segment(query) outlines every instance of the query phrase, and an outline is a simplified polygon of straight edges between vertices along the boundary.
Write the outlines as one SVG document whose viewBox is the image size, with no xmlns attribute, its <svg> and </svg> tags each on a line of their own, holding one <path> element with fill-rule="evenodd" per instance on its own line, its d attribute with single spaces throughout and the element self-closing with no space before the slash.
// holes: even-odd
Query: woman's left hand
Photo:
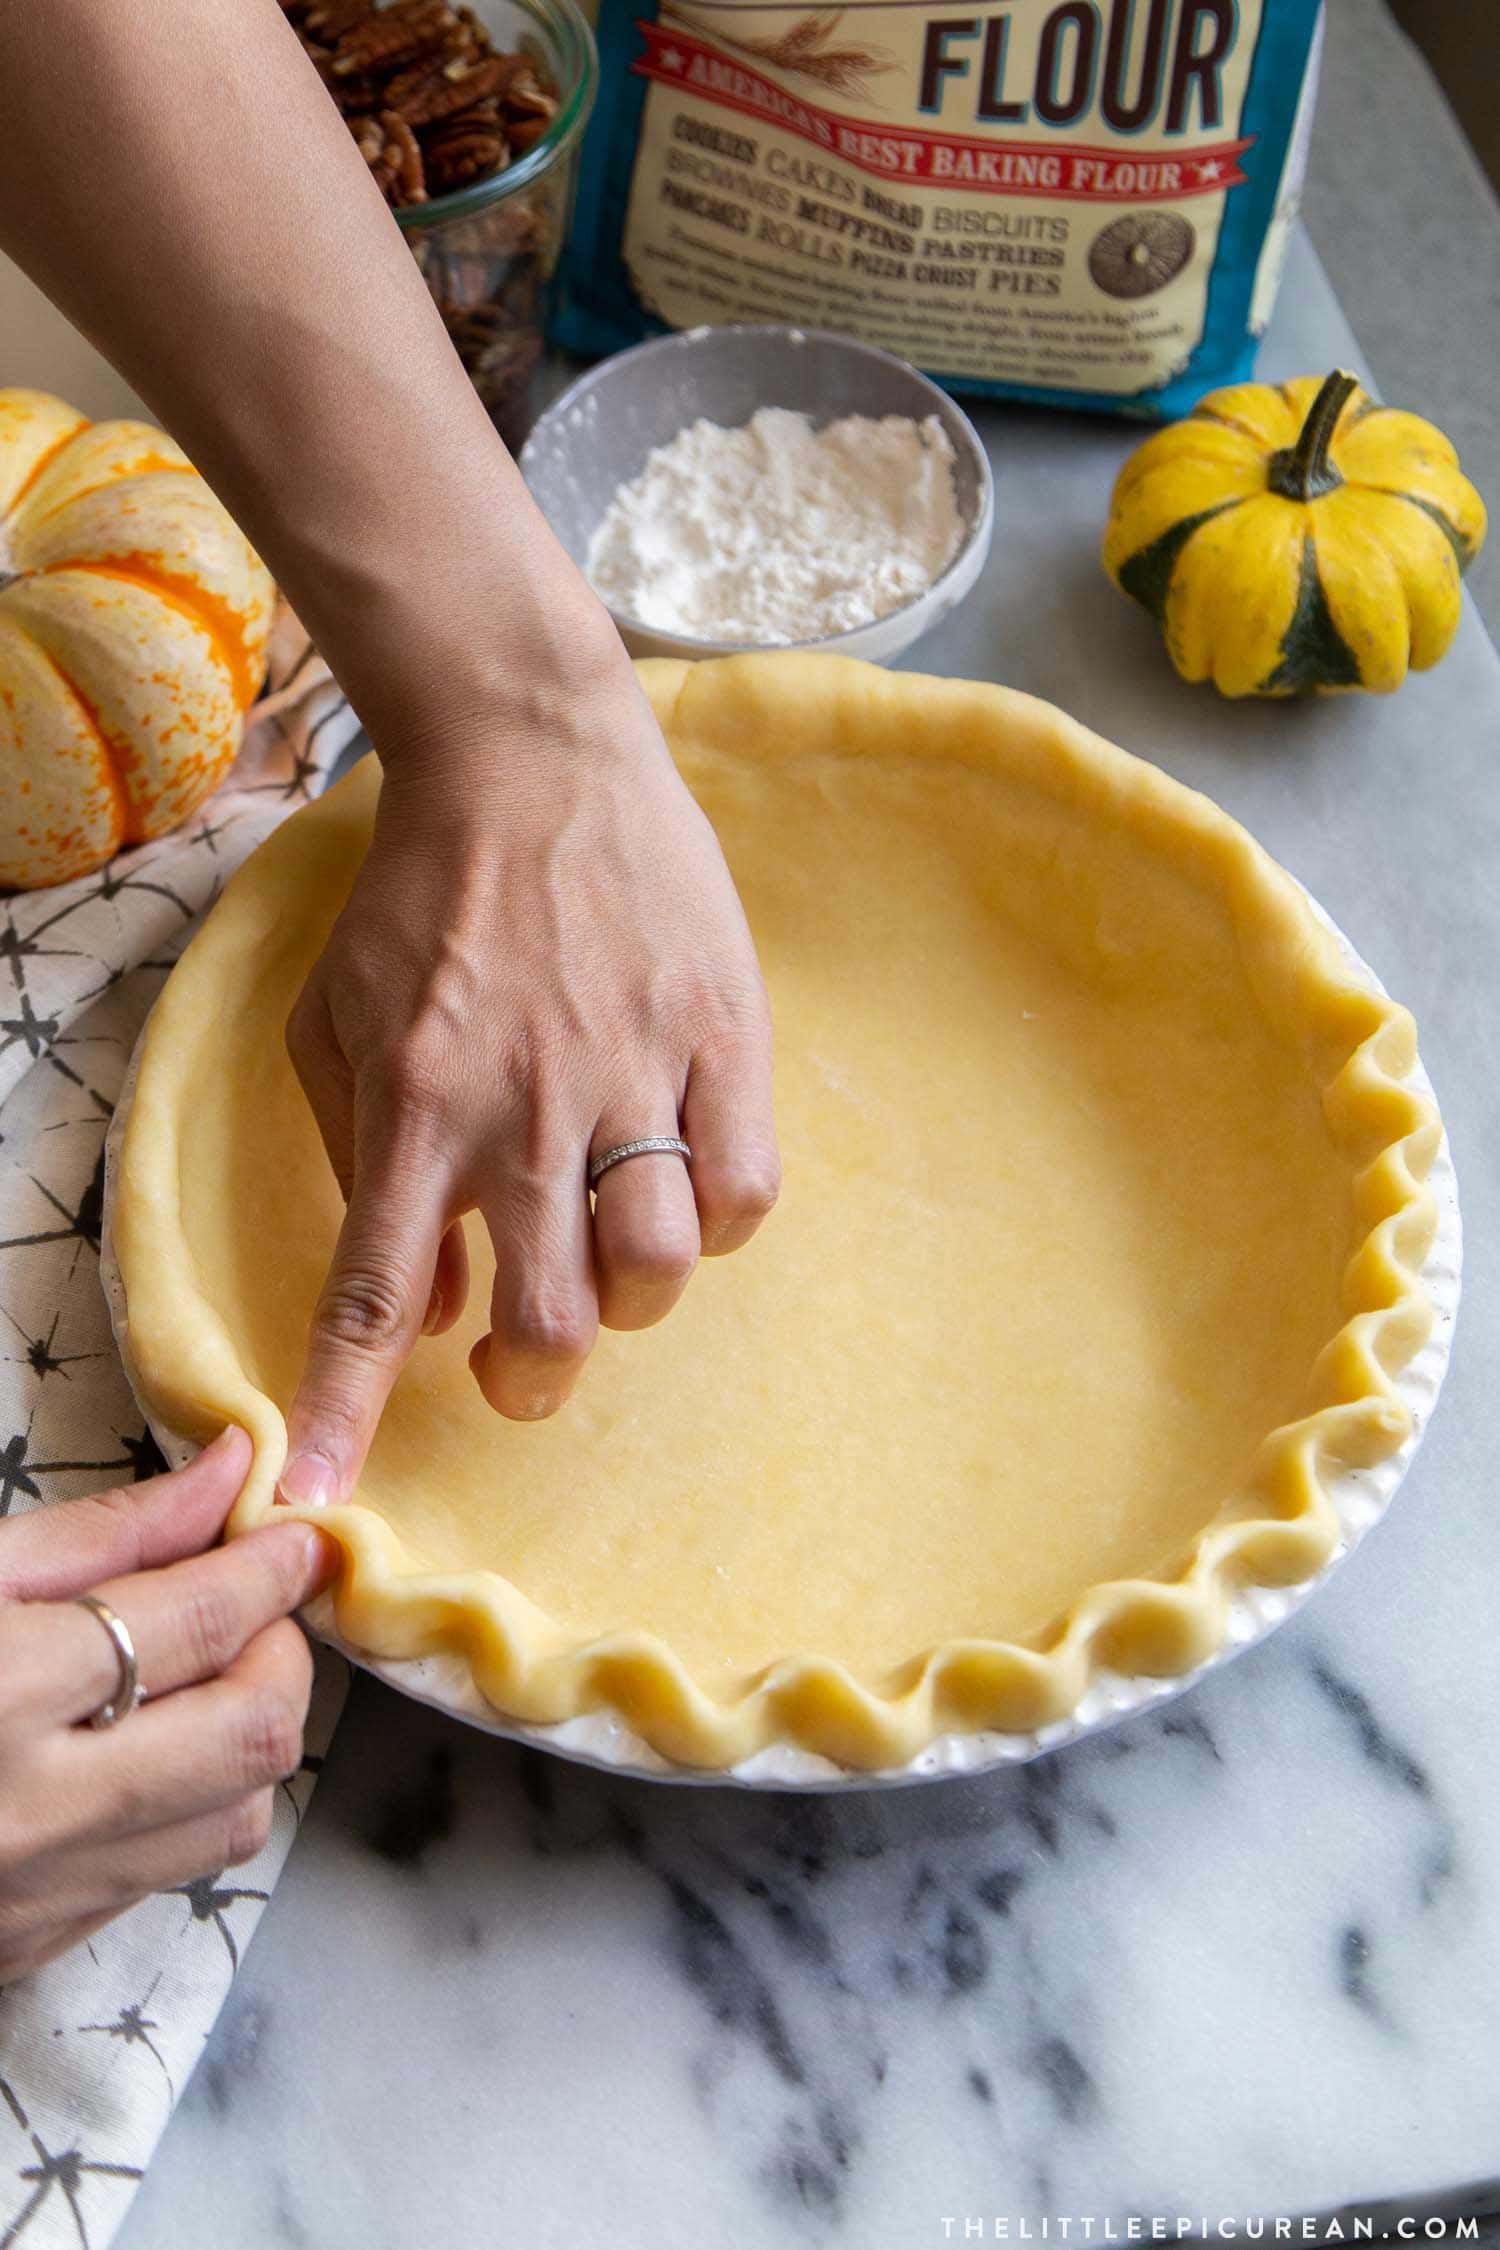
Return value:
<svg viewBox="0 0 1500 2250">
<path fill-rule="evenodd" d="M 232 1427 L 185 1468 L 131 1488 L 60 1503 L 0 1522 L 0 1985 L 28 1974 L 155 1890 L 175 1887 L 256 1856 L 270 1837 L 276 1788 L 297 1770 L 313 1673 L 306 1640 L 290 1614 L 330 1581 L 338 1551 L 321 1532 L 295 1520 L 274 1522 L 209 1553 L 251 1463 L 247 1434 Z M 150 1700 L 98 1733 L 81 1723 L 121 1691 L 121 1661 L 112 1635 L 77 1600 L 92 1593 L 129 1635 Z"/>
</svg>

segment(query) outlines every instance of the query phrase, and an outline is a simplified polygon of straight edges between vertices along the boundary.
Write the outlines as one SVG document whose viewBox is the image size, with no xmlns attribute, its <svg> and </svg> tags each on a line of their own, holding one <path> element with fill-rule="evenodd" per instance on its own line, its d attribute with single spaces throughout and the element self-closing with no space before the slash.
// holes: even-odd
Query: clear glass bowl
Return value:
<svg viewBox="0 0 1500 2250">
<path fill-rule="evenodd" d="M 527 52 L 560 104 L 546 135 L 506 170 L 427 203 L 395 209 L 460 358 L 503 439 L 514 451 L 531 420 L 534 378 L 542 356 L 552 284 L 571 213 L 579 147 L 597 91 L 597 57 L 591 28 L 574 0 L 472 0 L 498 51 Z"/>
</svg>

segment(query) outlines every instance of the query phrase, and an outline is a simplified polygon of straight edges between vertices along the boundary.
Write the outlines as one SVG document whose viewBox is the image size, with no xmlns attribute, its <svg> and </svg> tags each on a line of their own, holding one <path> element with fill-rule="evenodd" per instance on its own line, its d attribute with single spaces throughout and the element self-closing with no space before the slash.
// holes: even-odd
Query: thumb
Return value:
<svg viewBox="0 0 1500 2250">
<path fill-rule="evenodd" d="M 249 1471 L 253 1449 L 246 1432 L 231 1425 L 186 1468 L 125 1488 L 47 1506 L 0 1523 L 0 1599 L 60 1601 L 105 1581 L 162 1565 L 202 1551 L 218 1535 Z"/>
<path fill-rule="evenodd" d="M 345 1498 L 358 1477 L 391 1387 L 425 1324 L 445 1217 L 443 1181 L 430 1150 L 396 1146 L 369 1161 L 358 1157 L 353 1188 L 331 1266 L 311 1326 L 303 1378 L 288 1415 L 288 1456 L 278 1494 L 296 1506 L 317 1507 Z"/>
</svg>

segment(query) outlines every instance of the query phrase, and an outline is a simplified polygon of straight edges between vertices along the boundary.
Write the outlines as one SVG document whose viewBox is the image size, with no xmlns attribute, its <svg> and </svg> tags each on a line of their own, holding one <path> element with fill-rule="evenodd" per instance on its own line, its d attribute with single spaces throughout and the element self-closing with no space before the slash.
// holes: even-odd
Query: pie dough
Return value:
<svg viewBox="0 0 1500 2250">
<path fill-rule="evenodd" d="M 604 1334 L 567 1409 L 538 1426 L 494 1416 L 466 1371 L 493 1270 L 482 1228 L 470 1222 L 471 1303 L 453 1333 L 419 1343 L 393 1394 L 355 1502 L 318 1515 L 346 1550 L 334 1604 L 341 1637 L 385 1660 L 457 1651 L 501 1714 L 546 1724 L 607 1703 L 664 1757 L 712 1769 L 784 1740 L 858 1768 L 901 1763 L 947 1730 L 1030 1729 L 1071 1711 L 1096 1667 L 1173 1675 L 1215 1651 L 1236 1582 L 1299 1583 L 1325 1563 L 1338 1537 L 1325 1479 L 1394 1452 L 1410 1421 L 1389 1380 L 1422 1344 L 1431 1316 L 1418 1278 L 1437 1216 L 1424 1182 L 1441 1136 L 1432 1103 L 1410 1083 L 1416 1040 L 1409 1014 L 1356 980 L 1294 882 L 1215 806 L 1024 695 L 820 657 L 777 655 L 639 668 L 677 760 L 721 837 L 758 941 L 775 1011 L 783 1202 L 747 1250 L 702 1266 L 678 1310 L 648 1333 Z M 114 1224 L 137 1384 L 167 1425 L 204 1441 L 230 1416 L 253 1432 L 257 1459 L 230 1528 L 264 1521 L 284 1454 L 284 1420 L 342 1205 L 283 1046 L 283 1023 L 366 849 L 379 782 L 374 760 L 279 830 L 237 875 L 172 976 L 150 1020 L 121 1158 Z"/>
</svg>

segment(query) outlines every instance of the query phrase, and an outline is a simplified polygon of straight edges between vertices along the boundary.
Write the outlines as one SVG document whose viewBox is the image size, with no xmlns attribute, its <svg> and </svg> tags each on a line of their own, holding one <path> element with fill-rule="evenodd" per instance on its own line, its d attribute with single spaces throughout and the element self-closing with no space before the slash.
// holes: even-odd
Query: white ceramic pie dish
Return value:
<svg viewBox="0 0 1500 2250">
<path fill-rule="evenodd" d="M 1411 1435 L 1397 1452 L 1373 1468 L 1342 1472 L 1328 1487 L 1341 1527 L 1340 1542 L 1322 1572 L 1292 1588 L 1245 1586 L 1231 1597 L 1223 1645 L 1206 1664 L 1168 1679 L 1098 1671 L 1076 1709 L 1065 1719 L 1026 1733 L 981 1732 L 941 1736 L 905 1764 L 881 1771 L 847 1769 L 790 1744 L 774 1744 L 726 1771 L 684 1767 L 662 1757 L 606 1707 L 549 1727 L 507 1720 L 484 1700 L 463 1657 L 444 1655 L 397 1662 L 373 1658 L 348 1645 L 331 1629 L 332 1603 L 323 1596 L 304 1613 L 313 1632 L 358 1665 L 411 1697 L 489 1732 L 590 1765 L 654 1780 L 780 1790 L 826 1790 L 897 1786 L 1024 1763 L 1174 1698 L 1292 1616 L 1383 1517 L 1417 1451 L 1439 1396 L 1450 1353 L 1461 1288 L 1462 1233 L 1456 1180 L 1446 1135 L 1427 1182 L 1438 1206 L 1438 1226 L 1421 1276 L 1435 1315 L 1428 1340 L 1394 1381 L 1411 1418 Z M 116 1157 L 130 1108 L 137 1070 L 133 1060 L 108 1134 L 100 1270 L 117 1346 L 139 1400 L 129 1341 L 129 1310 L 111 1238 Z M 181 1466 L 198 1448 L 162 1423 L 142 1402 L 142 1411 L 169 1461 Z M 1339 939 L 1349 969 L 1377 992 L 1385 988 L 1314 900 L 1314 909 Z M 1419 1063 L 1412 1081 L 1430 1096 L 1431 1082 Z"/>
</svg>

